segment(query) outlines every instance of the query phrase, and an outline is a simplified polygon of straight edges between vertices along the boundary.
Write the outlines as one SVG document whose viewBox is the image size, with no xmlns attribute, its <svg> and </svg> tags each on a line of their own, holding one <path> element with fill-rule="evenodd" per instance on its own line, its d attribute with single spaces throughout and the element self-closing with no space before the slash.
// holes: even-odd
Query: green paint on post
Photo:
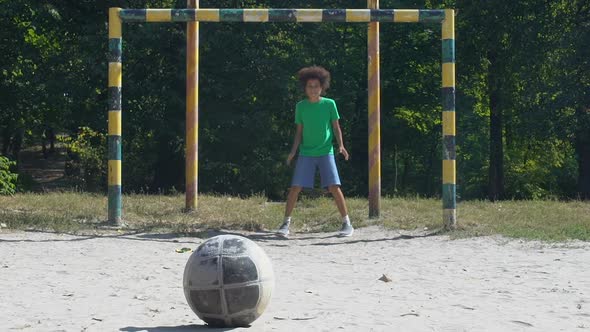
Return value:
<svg viewBox="0 0 590 332">
<path fill-rule="evenodd" d="M 269 22 L 297 22 L 296 14 L 296 10 L 292 9 L 269 9 Z"/>
<path fill-rule="evenodd" d="M 445 16 L 445 14 L 444 10 L 419 10 L 419 22 L 422 23 L 440 23 L 444 20 Z"/>
<path fill-rule="evenodd" d="M 456 184 L 444 184 L 442 185 L 443 203 L 443 209 L 456 209 Z"/>
<path fill-rule="evenodd" d="M 110 111 L 121 110 L 121 87 L 108 87 L 108 110 Z"/>
<path fill-rule="evenodd" d="M 146 14 L 147 10 L 145 9 L 122 9 L 119 14 L 122 21 L 125 22 L 145 22 L 146 20 Z"/>
<path fill-rule="evenodd" d="M 443 87 L 441 90 L 443 111 L 455 111 L 455 88 L 453 87 Z"/>
<path fill-rule="evenodd" d="M 219 12 L 220 22 L 244 22 L 244 13 L 243 9 L 220 9 Z"/>
<path fill-rule="evenodd" d="M 122 202 L 121 185 L 113 185 L 108 187 L 108 220 L 111 222 L 118 222 L 121 220 L 122 210 Z"/>
<path fill-rule="evenodd" d="M 392 9 L 371 9 L 370 12 L 370 16 L 371 22 L 393 22 L 394 18 L 394 10 Z"/>
<path fill-rule="evenodd" d="M 196 20 L 196 13 L 195 9 L 172 9 L 171 12 L 171 18 L 172 22 L 191 22 Z"/>
<path fill-rule="evenodd" d="M 443 138 L 443 154 L 442 159 L 445 160 L 456 160 L 456 153 L 455 136 L 453 135 L 444 135 Z"/>
<path fill-rule="evenodd" d="M 453 39 L 446 39 L 442 40 L 442 62 L 445 63 L 454 63 L 455 61 L 455 40 Z"/>
<path fill-rule="evenodd" d="M 121 136 L 119 135 L 109 135 L 108 138 L 108 160 L 121 160 L 122 152 L 122 148 L 121 144 L 122 144 Z"/>
<path fill-rule="evenodd" d="M 325 22 L 346 22 L 346 10 L 342 9 L 323 9 L 322 12 L 322 21 Z"/>
<path fill-rule="evenodd" d="M 122 38 L 110 38 L 109 41 L 109 45 L 108 62 L 122 62 Z"/>
</svg>

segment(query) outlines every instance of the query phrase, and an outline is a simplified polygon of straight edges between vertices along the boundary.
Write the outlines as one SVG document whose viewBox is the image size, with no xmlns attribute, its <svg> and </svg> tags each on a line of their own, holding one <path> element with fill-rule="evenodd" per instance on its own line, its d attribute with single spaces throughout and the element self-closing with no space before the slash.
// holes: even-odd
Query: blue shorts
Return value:
<svg viewBox="0 0 590 332">
<path fill-rule="evenodd" d="M 321 180 L 321 187 L 326 188 L 332 185 L 341 185 L 341 184 L 336 165 L 334 155 L 331 154 L 317 157 L 303 156 L 299 156 L 296 164 L 291 186 L 297 186 L 314 189 L 314 184 L 316 169 L 319 168 Z"/>
</svg>

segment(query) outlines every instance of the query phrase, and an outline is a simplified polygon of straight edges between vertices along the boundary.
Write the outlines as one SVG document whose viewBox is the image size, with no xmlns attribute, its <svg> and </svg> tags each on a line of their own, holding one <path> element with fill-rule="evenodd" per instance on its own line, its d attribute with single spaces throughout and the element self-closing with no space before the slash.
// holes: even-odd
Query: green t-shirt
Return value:
<svg viewBox="0 0 590 332">
<path fill-rule="evenodd" d="M 303 125 L 302 141 L 300 147 L 300 156 L 312 156 L 314 157 L 334 154 L 333 147 L 333 139 L 334 135 L 332 129 L 332 121 L 340 119 L 334 99 L 320 97 L 320 101 L 313 103 L 307 99 L 297 102 L 295 116 L 295 123 Z"/>
</svg>

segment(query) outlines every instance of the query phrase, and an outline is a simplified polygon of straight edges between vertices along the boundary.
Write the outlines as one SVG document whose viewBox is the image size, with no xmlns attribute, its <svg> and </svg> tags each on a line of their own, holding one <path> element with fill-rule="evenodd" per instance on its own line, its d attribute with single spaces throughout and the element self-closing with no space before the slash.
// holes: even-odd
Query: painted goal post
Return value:
<svg viewBox="0 0 590 332">
<path fill-rule="evenodd" d="M 368 23 L 368 60 L 369 196 L 369 217 L 379 217 L 381 192 L 380 119 L 379 23 L 429 23 L 442 25 L 442 185 L 443 221 L 445 228 L 450 229 L 456 227 L 456 167 L 455 92 L 455 57 L 454 10 L 390 9 L 379 9 L 378 0 L 368 0 L 368 9 L 230 9 L 198 8 L 198 0 L 188 0 L 186 9 L 132 9 L 110 8 L 109 13 L 108 96 L 108 218 L 111 223 L 121 226 L 122 218 L 122 127 L 121 123 L 122 101 L 122 23 L 145 22 L 187 22 L 187 58 L 186 151 L 186 210 L 193 210 L 197 207 L 198 159 L 198 32 L 198 22 L 285 22 L 298 23 L 315 22 Z"/>
</svg>

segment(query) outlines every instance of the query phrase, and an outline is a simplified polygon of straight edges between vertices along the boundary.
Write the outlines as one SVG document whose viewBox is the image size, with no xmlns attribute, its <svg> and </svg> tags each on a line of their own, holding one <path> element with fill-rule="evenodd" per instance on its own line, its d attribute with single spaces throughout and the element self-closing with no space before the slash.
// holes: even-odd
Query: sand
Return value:
<svg viewBox="0 0 590 332">
<path fill-rule="evenodd" d="M 276 284 L 271 302 L 264 314 L 248 328 L 234 329 L 240 331 L 575 331 L 590 330 L 590 242 L 553 243 L 513 240 L 497 237 L 486 237 L 452 240 L 445 236 L 410 236 L 372 226 L 357 230 L 353 238 L 339 238 L 330 233 L 297 234 L 287 241 L 265 233 L 242 233 L 261 245 L 272 260 L 276 278 Z M 80 236 L 39 232 L 13 232 L 4 230 L 0 235 L 0 331 L 145 331 L 156 332 L 225 330 L 207 328 L 188 307 L 182 290 L 182 274 L 190 252 L 177 253 L 176 249 L 185 247 L 196 248 L 205 238 L 178 237 L 166 234 L 132 234 L 116 233 L 108 235 Z"/>
</svg>

